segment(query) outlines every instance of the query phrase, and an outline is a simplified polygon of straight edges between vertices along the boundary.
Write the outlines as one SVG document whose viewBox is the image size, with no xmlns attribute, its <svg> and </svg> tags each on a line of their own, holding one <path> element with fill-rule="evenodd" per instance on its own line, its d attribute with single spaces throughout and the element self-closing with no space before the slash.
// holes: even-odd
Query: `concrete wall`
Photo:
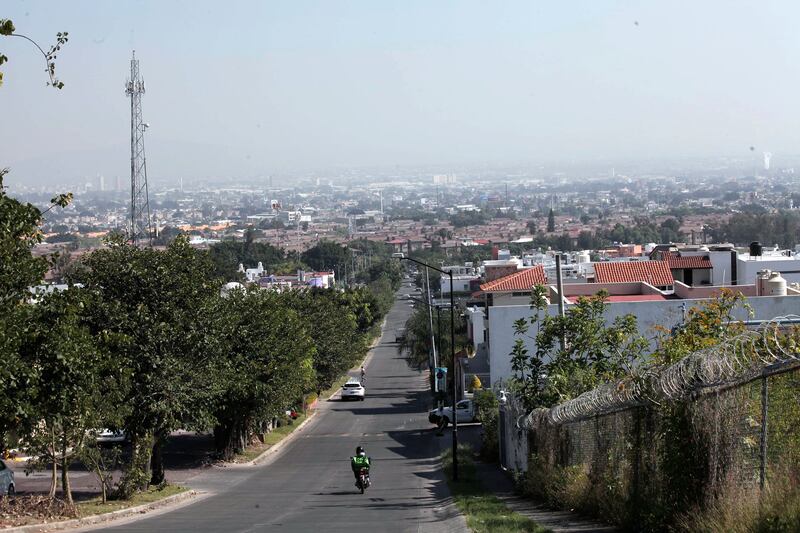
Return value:
<svg viewBox="0 0 800 533">
<path fill-rule="evenodd" d="M 488 308 L 488 344 L 491 379 L 493 385 L 500 380 L 506 380 L 512 376 L 510 354 L 516 339 L 513 328 L 514 321 L 521 318 L 529 318 L 532 312 L 528 305 L 494 306 Z M 671 300 L 635 302 L 615 302 L 607 304 L 606 323 L 610 325 L 616 317 L 631 313 L 637 318 L 640 334 L 651 340 L 651 348 L 655 348 L 655 326 L 661 326 L 668 329 L 683 322 L 684 304 L 686 309 L 703 304 L 703 299 Z M 800 296 L 785 296 L 777 297 L 763 296 L 747 298 L 754 312 L 753 319 L 766 319 L 792 314 L 800 314 Z M 522 337 L 530 353 L 535 351 L 535 342 L 527 337 Z M 544 312 L 554 315 L 558 313 L 558 305 L 549 305 Z M 737 310 L 736 319 L 750 319 L 745 310 Z"/>
<path fill-rule="evenodd" d="M 786 279 L 787 283 L 800 282 L 800 259 L 791 258 L 775 259 L 765 256 L 761 259 L 755 260 L 741 259 L 749 256 L 739 256 L 737 263 L 737 276 L 740 284 L 755 284 L 758 271 L 767 269 L 781 273 L 782 277 Z"/>
<path fill-rule="evenodd" d="M 682 299 L 693 299 L 712 298 L 717 296 L 722 289 L 728 289 L 732 291 L 740 293 L 747 297 L 756 296 L 756 289 L 755 285 L 745 285 L 727 286 L 723 287 L 719 286 L 712 286 L 690 287 L 680 282 L 676 281 L 674 287 L 674 294 Z"/>
<path fill-rule="evenodd" d="M 471 281 L 476 278 L 472 276 L 466 277 L 458 277 L 454 276 L 453 283 L 453 287 L 454 293 L 467 293 L 471 291 L 470 285 Z M 449 295 L 450 291 L 450 285 L 449 276 L 443 275 L 440 280 L 440 290 L 442 295 Z"/>
</svg>

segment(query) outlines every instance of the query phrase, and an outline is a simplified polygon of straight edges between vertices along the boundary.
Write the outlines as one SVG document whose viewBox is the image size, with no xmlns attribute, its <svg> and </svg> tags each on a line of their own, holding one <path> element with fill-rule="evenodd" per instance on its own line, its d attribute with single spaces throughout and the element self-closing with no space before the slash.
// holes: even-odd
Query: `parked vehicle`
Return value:
<svg viewBox="0 0 800 533">
<path fill-rule="evenodd" d="M 15 483 L 14 472 L 8 467 L 4 461 L 0 460 L 0 495 L 4 495 L 13 496 L 16 492 L 16 487 Z"/>
<path fill-rule="evenodd" d="M 115 431 L 107 428 L 95 430 L 91 430 L 95 433 L 97 444 L 116 443 L 121 443 L 127 441 L 127 436 L 124 431 L 119 430 Z"/>
<path fill-rule="evenodd" d="M 458 423 L 477 422 L 477 414 L 475 405 L 471 399 L 460 400 L 456 405 L 457 419 Z M 446 419 L 448 424 L 452 422 L 453 418 L 453 410 L 451 406 L 447 406 L 440 409 L 434 409 L 429 412 L 429 421 L 434 424 L 440 424 L 443 418 Z"/>
<path fill-rule="evenodd" d="M 354 399 L 363 401 L 365 396 L 365 390 L 362 384 L 355 378 L 350 378 L 344 385 L 342 388 L 341 397 L 342 400 L 347 400 Z"/>
</svg>

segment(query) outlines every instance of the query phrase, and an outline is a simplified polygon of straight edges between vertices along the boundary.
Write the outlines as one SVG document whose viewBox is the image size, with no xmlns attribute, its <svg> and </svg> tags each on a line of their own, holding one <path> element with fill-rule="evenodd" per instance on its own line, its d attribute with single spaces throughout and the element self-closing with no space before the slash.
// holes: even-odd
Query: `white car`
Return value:
<svg viewBox="0 0 800 533">
<path fill-rule="evenodd" d="M 363 401 L 365 396 L 365 390 L 361 383 L 356 378 L 352 378 L 346 382 L 342 388 L 341 397 L 342 400 L 347 400 L 354 399 Z"/>
<path fill-rule="evenodd" d="M 16 493 L 16 489 L 14 477 L 14 472 L 0 459 L 0 495 L 6 495 L 11 496 Z"/>
<path fill-rule="evenodd" d="M 127 435 L 122 431 L 113 431 L 104 427 L 103 429 L 96 430 L 96 442 L 100 444 L 107 443 L 121 443 L 127 441 Z"/>
</svg>

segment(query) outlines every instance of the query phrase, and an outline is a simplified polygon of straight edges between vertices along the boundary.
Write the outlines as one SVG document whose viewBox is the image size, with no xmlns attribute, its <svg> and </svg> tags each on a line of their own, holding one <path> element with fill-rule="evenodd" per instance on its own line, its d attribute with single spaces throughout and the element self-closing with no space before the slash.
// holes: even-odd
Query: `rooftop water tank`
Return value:
<svg viewBox="0 0 800 533">
<path fill-rule="evenodd" d="M 591 258 L 589 252 L 583 251 L 580 252 L 575 255 L 575 262 L 579 264 L 591 263 Z"/>
<path fill-rule="evenodd" d="M 787 296 L 787 281 L 781 276 L 779 272 L 772 272 L 768 278 L 764 283 L 764 296 Z"/>
<path fill-rule="evenodd" d="M 757 241 L 752 241 L 749 246 L 749 255 L 755 257 L 762 256 L 763 252 L 763 248 L 761 244 Z"/>
</svg>

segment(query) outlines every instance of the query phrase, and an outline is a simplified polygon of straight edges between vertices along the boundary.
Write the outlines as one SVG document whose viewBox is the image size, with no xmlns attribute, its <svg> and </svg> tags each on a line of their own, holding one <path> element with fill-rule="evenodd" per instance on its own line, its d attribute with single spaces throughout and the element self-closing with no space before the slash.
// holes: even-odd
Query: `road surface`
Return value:
<svg viewBox="0 0 800 533">
<path fill-rule="evenodd" d="M 116 533 L 161 531 L 180 532 L 259 532 L 263 531 L 330 532 L 444 532 L 466 530 L 465 523 L 449 500 L 449 493 L 438 463 L 438 447 L 426 415 L 430 403 L 425 373 L 410 369 L 398 352 L 395 334 L 412 312 L 407 300 L 398 299 L 389 313 L 383 335 L 366 367 L 366 399 L 362 402 L 321 401 L 319 411 L 302 431 L 267 464 L 259 467 L 213 468 L 192 480 L 187 485 L 210 494 L 187 506 L 137 519 L 108 524 L 105 528 Z M 371 475 L 372 485 L 363 496 L 357 492 L 348 460 L 357 445 L 363 445 L 373 461 Z M 405 286 L 400 294 L 409 293 Z"/>
</svg>

